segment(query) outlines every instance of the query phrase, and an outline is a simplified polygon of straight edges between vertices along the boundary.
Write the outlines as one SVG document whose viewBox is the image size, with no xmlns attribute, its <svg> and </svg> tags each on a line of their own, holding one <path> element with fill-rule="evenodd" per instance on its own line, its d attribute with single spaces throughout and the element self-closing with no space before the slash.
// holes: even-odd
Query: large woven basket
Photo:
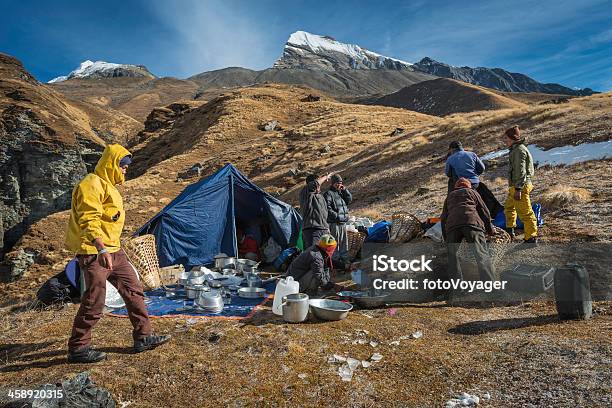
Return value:
<svg viewBox="0 0 612 408">
<path fill-rule="evenodd" d="M 354 231 L 348 230 L 347 232 L 348 248 L 348 252 L 351 259 L 354 259 L 362 248 L 366 235 L 358 231 Z"/>
<path fill-rule="evenodd" d="M 136 269 L 143 284 L 144 290 L 150 290 L 161 287 L 159 262 L 157 256 L 155 238 L 153 235 L 149 234 L 127 239 L 123 244 L 123 248 L 129 259 Z"/>
<path fill-rule="evenodd" d="M 494 234 L 487 236 L 488 247 L 491 258 L 492 265 L 496 267 L 504 256 L 508 248 L 508 244 L 512 241 L 510 236 L 504 229 L 494 226 L 493 225 Z M 458 251 L 458 257 L 462 263 L 466 263 L 471 264 L 475 269 L 476 265 L 476 260 L 467 242 L 463 241 L 460 245 Z"/>
<path fill-rule="evenodd" d="M 168 285 L 173 285 L 178 283 L 181 273 L 185 271 L 184 265 L 179 264 L 160 268 L 160 279 L 161 285 L 167 286 Z"/>
<path fill-rule="evenodd" d="M 402 243 L 410 241 L 422 233 L 422 229 L 421 224 L 417 217 L 408 213 L 396 213 L 392 215 L 392 223 L 390 231 L 390 237 L 389 242 L 394 243 Z"/>
</svg>

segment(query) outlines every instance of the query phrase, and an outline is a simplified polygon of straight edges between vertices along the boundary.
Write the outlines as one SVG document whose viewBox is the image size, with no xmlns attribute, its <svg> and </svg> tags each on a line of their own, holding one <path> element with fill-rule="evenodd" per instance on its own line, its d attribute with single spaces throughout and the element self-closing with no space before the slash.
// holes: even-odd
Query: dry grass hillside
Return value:
<svg viewBox="0 0 612 408">
<path fill-rule="evenodd" d="M 181 99 L 194 99 L 198 94 L 198 85 L 191 81 L 172 78 L 141 78 L 123 77 L 121 78 L 91 79 L 76 79 L 50 84 L 49 86 L 74 100 L 81 101 L 104 108 L 110 108 L 120 111 L 142 123 L 153 108 L 164 106 Z"/>
<path fill-rule="evenodd" d="M 238 322 L 215 319 L 156 319 L 155 330 L 174 334 L 173 343 L 145 355 L 129 354 L 129 320 L 105 317 L 94 332 L 95 345 L 111 354 L 109 360 L 92 367 L 67 365 L 65 357 L 65 344 L 76 305 L 58 311 L 32 312 L 23 309 L 43 281 L 60 270 L 71 254 L 62 249 L 67 212 L 49 216 L 33 225 L 17 247 L 36 249 L 41 255 L 20 281 L 0 285 L 2 304 L 0 387 L 53 382 L 89 368 L 96 382 L 112 391 L 118 402 L 136 406 L 262 406 L 443 406 L 446 400 L 461 392 L 492 395 L 482 406 L 606 406 L 609 399 L 611 342 L 609 301 L 595 304 L 596 316 L 589 321 L 559 323 L 553 304 L 545 301 L 523 302 L 519 305 L 484 309 L 449 307 L 442 303 L 353 312 L 345 322 L 287 325 L 264 309 L 255 318 Z M 229 161 L 270 192 L 293 204 L 307 172 L 341 172 L 354 196 L 353 213 L 379 218 L 403 209 L 422 218 L 439 215 L 446 190 L 444 159 L 449 141 L 457 139 L 481 155 L 501 148 L 499 137 L 508 126 L 519 124 L 530 142 L 547 148 L 609 139 L 612 132 L 612 93 L 573 99 L 561 105 L 518 105 L 508 109 L 455 114 L 442 118 L 390 107 L 343 104 L 324 96 L 317 102 L 302 102 L 313 90 L 296 86 L 265 85 L 229 91 L 176 119 L 169 128 L 159 130 L 134 149 L 134 174 L 141 174 L 121 187 L 127 210 L 126 234 L 137 228 L 176 196 L 186 185 L 197 180 L 177 177 L 196 163 L 201 163 L 204 177 Z M 610 159 L 571 166 L 537 169 L 533 201 L 550 200 L 557 190 L 572 191 L 581 198 L 545 209 L 546 226 L 541 230 L 543 242 L 585 241 L 611 242 L 612 186 Z M 376 351 L 383 355 L 382 362 L 356 372 L 353 382 L 343 382 L 327 359 L 332 354 L 346 354 L 363 360 Z M 500 200 L 504 198 L 506 165 L 501 159 L 491 165 L 484 178 Z M 267 132 L 258 129 L 259 124 L 277 119 L 282 129 Z M 392 342 L 417 330 L 423 330 L 422 339 Z M 360 337 L 377 342 L 377 346 L 353 342 Z M 587 192 L 576 192 L 569 187 L 579 187 Z"/>
<path fill-rule="evenodd" d="M 522 107 L 523 103 L 506 97 L 486 88 L 477 86 L 460 81 L 443 78 L 422 82 L 403 88 L 396 92 L 378 98 L 368 99 L 366 103 L 407 109 L 431 115 L 444 116 L 454 113 L 517 108 Z"/>
<path fill-rule="evenodd" d="M 25 109 L 33 112 L 53 131 L 49 135 L 49 142 L 58 142 L 70 144 L 75 144 L 75 134 L 100 144 L 109 141 L 127 142 L 128 136 L 139 131 L 142 125 L 130 117 L 119 112 L 103 110 L 88 104 L 69 100 L 48 86 L 41 84 L 27 73 L 19 61 L 7 55 L 0 54 L 0 110 L 15 109 Z"/>
</svg>

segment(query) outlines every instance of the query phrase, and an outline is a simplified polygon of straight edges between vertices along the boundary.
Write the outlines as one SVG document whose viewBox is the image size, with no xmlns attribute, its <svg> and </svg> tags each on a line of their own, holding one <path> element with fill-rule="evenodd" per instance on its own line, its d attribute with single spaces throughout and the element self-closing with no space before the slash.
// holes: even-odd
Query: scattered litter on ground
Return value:
<svg viewBox="0 0 612 408">
<path fill-rule="evenodd" d="M 480 403 L 480 399 L 478 396 L 469 394 L 464 392 L 455 398 L 451 399 L 446 402 L 446 408 L 463 407 L 474 407 Z"/>
<path fill-rule="evenodd" d="M 376 362 L 381 361 L 383 359 L 383 355 L 379 353 L 374 353 L 370 358 L 371 361 Z"/>
<path fill-rule="evenodd" d="M 308 375 L 305 373 L 300 373 L 299 375 L 298 373 L 298 378 L 303 379 L 307 378 Z"/>
<path fill-rule="evenodd" d="M 423 335 L 422 331 L 417 331 L 411 334 L 412 338 L 417 339 L 421 338 Z"/>
<path fill-rule="evenodd" d="M 388 344 L 394 346 L 398 346 L 400 345 L 400 341 L 398 340 L 394 341 L 392 341 Z"/>
<path fill-rule="evenodd" d="M 391 316 L 395 316 L 397 313 L 397 309 L 393 308 L 389 309 L 388 310 L 388 314 Z"/>
<path fill-rule="evenodd" d="M 349 364 L 343 364 L 338 370 L 338 372 L 343 381 L 351 381 L 353 376 L 353 372 L 348 365 Z"/>
<path fill-rule="evenodd" d="M 361 363 L 363 368 L 367 368 L 371 366 L 372 363 L 366 360 L 362 360 Z"/>
<path fill-rule="evenodd" d="M 371 341 L 369 342 L 370 346 L 374 348 L 378 346 L 379 343 L 375 341 Z"/>
</svg>

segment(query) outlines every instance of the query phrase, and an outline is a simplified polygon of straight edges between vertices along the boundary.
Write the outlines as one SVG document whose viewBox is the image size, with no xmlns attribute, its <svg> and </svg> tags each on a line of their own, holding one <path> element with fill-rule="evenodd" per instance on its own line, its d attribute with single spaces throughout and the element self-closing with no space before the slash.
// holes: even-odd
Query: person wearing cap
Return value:
<svg viewBox="0 0 612 408">
<path fill-rule="evenodd" d="M 476 260 L 481 281 L 494 281 L 493 268 L 487 246 L 485 233 L 493 234 L 493 228 L 489 211 L 478 193 L 474 191 L 469 180 L 461 177 L 456 183 L 453 190 L 446 198 L 441 219 L 442 230 L 444 238 L 447 244 L 449 277 L 453 279 L 464 279 L 457 256 L 460 244 L 465 239 L 470 246 Z"/>
<path fill-rule="evenodd" d="M 327 204 L 325 198 L 321 192 L 321 185 L 330 179 L 330 175 L 319 177 L 316 175 L 312 174 L 306 177 L 306 184 L 299 193 L 300 208 L 302 219 L 302 237 L 305 249 L 318 242 L 322 235 L 329 233 L 329 226 L 327 221 L 328 215 Z"/>
<path fill-rule="evenodd" d="M 327 217 L 330 233 L 336 240 L 337 244 L 337 249 L 333 257 L 345 263 L 349 262 L 348 243 L 346 228 L 346 223 L 349 218 L 349 213 L 348 206 L 352 201 L 352 195 L 348 189 L 343 185 L 342 177 L 338 174 L 333 174 L 330 181 L 331 185 L 330 189 L 323 194 L 327 204 L 328 217 Z"/>
<path fill-rule="evenodd" d="M 503 139 L 505 144 L 509 149 L 509 169 L 508 178 L 509 186 L 508 195 L 504 206 L 504 210 L 506 222 L 506 230 L 513 238 L 515 235 L 514 229 L 516 228 L 517 212 L 524 225 L 524 242 L 530 244 L 537 244 L 537 236 L 538 230 L 536 217 L 531 205 L 530 194 L 533 189 L 532 178 L 534 174 L 534 168 L 533 159 L 528 149 L 525 145 L 525 138 L 521 136 L 520 130 L 518 126 L 514 126 L 506 130 Z"/>
<path fill-rule="evenodd" d="M 448 194 L 452 191 L 457 180 L 462 177 L 468 179 L 474 189 L 478 188 L 480 181 L 479 176 L 485 171 L 485 166 L 479 157 L 474 152 L 464 151 L 461 141 L 454 141 L 449 144 L 448 153 L 445 168 L 445 174 L 449 177 L 448 190 Z"/>
<path fill-rule="evenodd" d="M 333 266 L 332 257 L 337 245 L 335 239 L 329 234 L 325 234 L 320 237 L 317 243 L 307 248 L 298 256 L 293 260 L 288 269 L 286 275 L 291 277 L 299 283 L 300 292 L 313 296 L 318 294 L 320 288 L 327 289 L 333 286 L 330 275 L 330 270 L 333 270 Z"/>
<path fill-rule="evenodd" d="M 66 239 L 67 248 L 76 253 L 82 278 L 85 282 L 85 291 L 82 296 L 80 306 L 73 323 L 72 333 L 68 343 L 68 361 L 72 363 L 92 363 L 106 359 L 106 353 L 91 348 L 92 329 L 101 318 L 105 303 L 106 280 L 115 286 L 125 302 L 133 329 L 134 351 L 139 352 L 156 347 L 170 340 L 170 336 L 159 336 L 153 335 L 144 299 L 143 289 L 134 269 L 129 262 L 126 254 L 120 246 L 120 238 L 125 220 L 125 214 L 122 198 L 116 186 L 124 182 L 127 169 L 131 162 L 131 153 L 120 144 L 110 144 L 106 147 L 93 172 L 86 175 L 75 187 L 72 193 L 71 210 Z"/>
</svg>

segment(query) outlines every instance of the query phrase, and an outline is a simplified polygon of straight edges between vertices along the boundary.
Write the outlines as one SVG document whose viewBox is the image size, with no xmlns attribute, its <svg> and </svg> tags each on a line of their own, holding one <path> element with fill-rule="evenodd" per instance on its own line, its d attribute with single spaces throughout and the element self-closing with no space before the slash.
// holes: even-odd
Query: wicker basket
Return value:
<svg viewBox="0 0 612 408">
<path fill-rule="evenodd" d="M 176 265 L 173 265 L 165 267 L 161 267 L 159 272 L 161 284 L 165 286 L 170 285 L 174 285 L 178 283 L 180 276 L 185 270 L 184 266 L 180 264 Z"/>
<path fill-rule="evenodd" d="M 390 236 L 389 243 L 402 243 L 410 241 L 422 233 L 422 229 L 421 224 L 417 217 L 408 213 L 395 213 L 392 217 L 392 223 L 390 231 Z"/>
<path fill-rule="evenodd" d="M 492 264 L 495 268 L 504 256 L 507 250 L 508 246 L 512 241 L 510 236 L 506 231 L 499 227 L 493 226 L 494 234 L 492 235 L 487 235 L 487 240 Z M 471 264 L 475 269 L 476 265 L 476 260 L 467 242 L 463 241 L 460 245 L 458 251 L 458 257 L 462 263 L 466 263 Z"/>
<path fill-rule="evenodd" d="M 149 234 L 129 239 L 123 242 L 123 247 L 130 261 L 136 269 L 143 284 L 144 290 L 151 290 L 161 286 L 160 277 L 160 269 L 156 251 L 155 237 Z"/>
<path fill-rule="evenodd" d="M 347 232 L 348 248 L 348 252 L 351 259 L 355 259 L 362 247 L 366 236 L 363 232 L 348 230 Z"/>
</svg>

